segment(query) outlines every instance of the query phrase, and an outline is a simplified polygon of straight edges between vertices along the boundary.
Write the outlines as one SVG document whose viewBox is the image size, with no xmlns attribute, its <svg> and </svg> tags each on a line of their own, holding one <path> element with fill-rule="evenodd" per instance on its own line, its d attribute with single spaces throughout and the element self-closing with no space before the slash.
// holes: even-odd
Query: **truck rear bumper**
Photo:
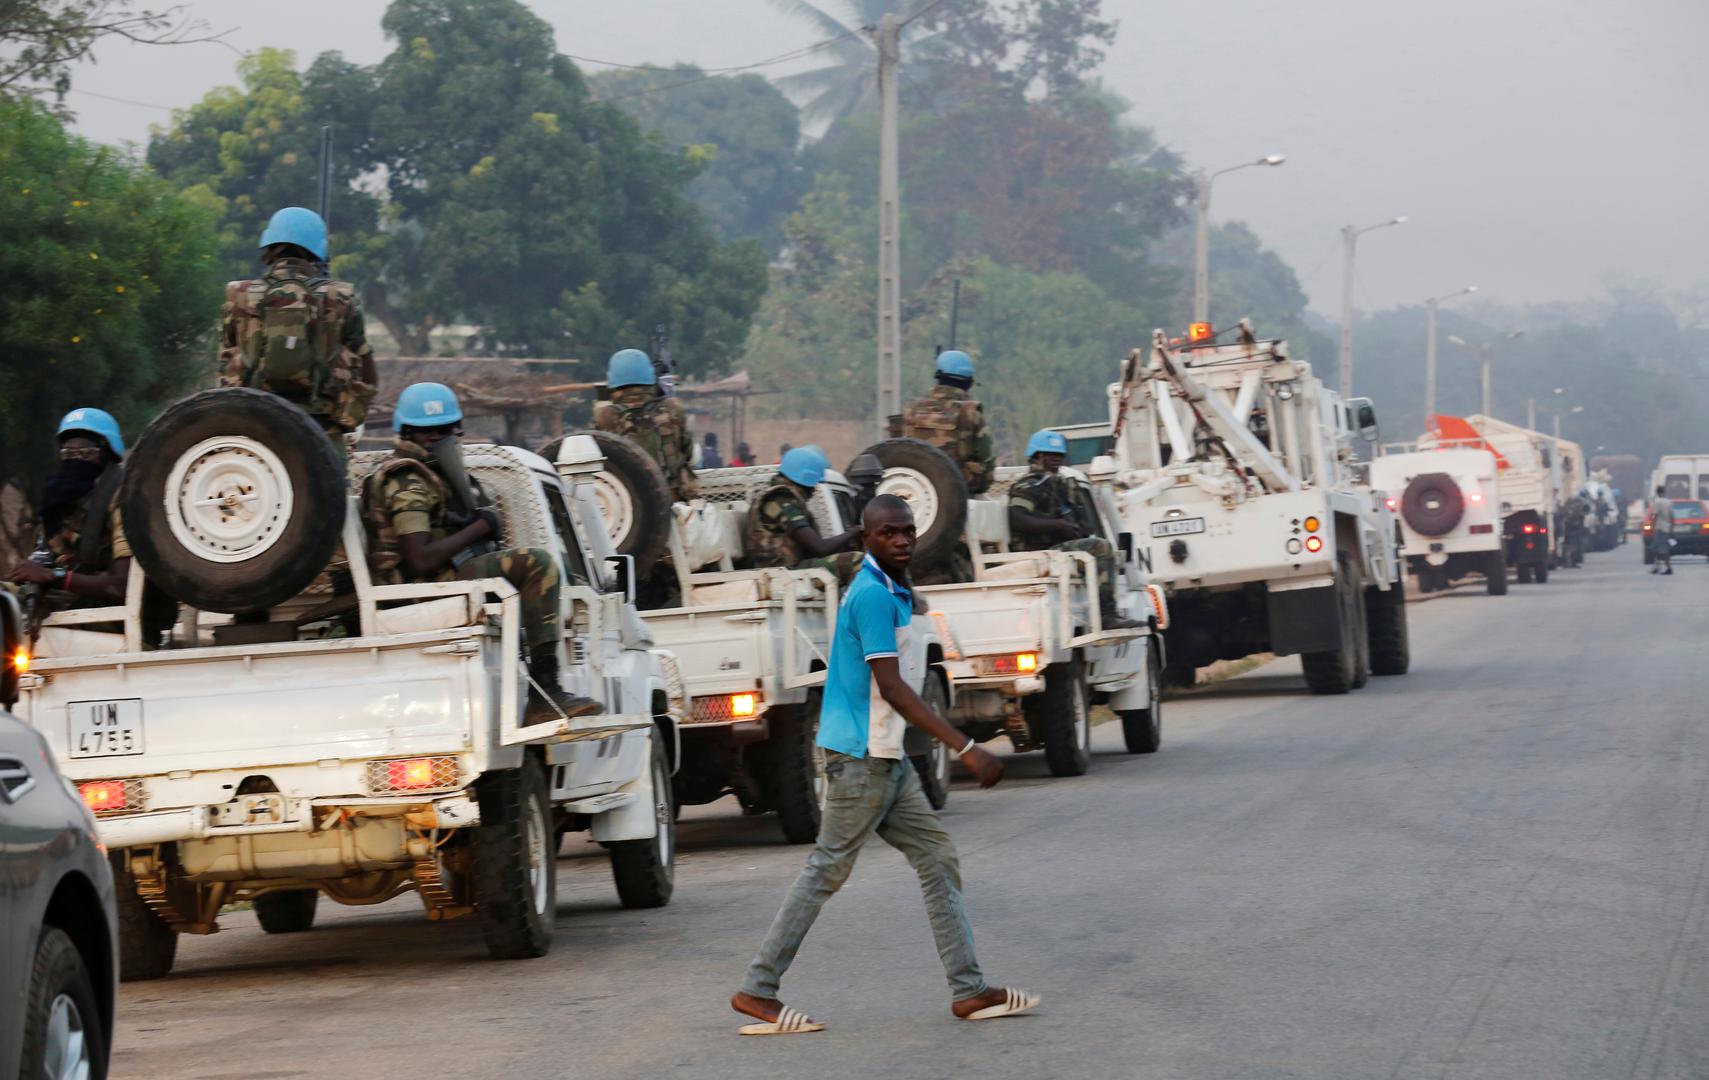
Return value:
<svg viewBox="0 0 1709 1080">
<path fill-rule="evenodd" d="M 432 828 L 460 828 L 480 823 L 479 806 L 469 794 L 455 793 L 441 796 L 393 799 L 358 799 L 293 800 L 288 815 L 292 820 L 238 825 L 222 825 L 215 822 L 216 807 L 195 807 L 96 819 L 100 841 L 112 850 L 157 844 L 286 833 L 334 832 L 339 827 L 330 822 L 343 820 L 336 814 L 329 821 L 327 809 L 342 808 L 371 813 L 382 806 L 397 812 L 418 807 L 432 814 Z M 317 813 L 320 821 L 329 825 L 326 829 L 316 829 Z"/>
</svg>

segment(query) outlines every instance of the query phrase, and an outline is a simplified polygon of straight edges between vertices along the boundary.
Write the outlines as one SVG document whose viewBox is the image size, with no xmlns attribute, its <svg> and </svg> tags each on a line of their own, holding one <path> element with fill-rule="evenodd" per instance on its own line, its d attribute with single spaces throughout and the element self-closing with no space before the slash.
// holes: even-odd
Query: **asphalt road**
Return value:
<svg viewBox="0 0 1709 1080">
<path fill-rule="evenodd" d="M 1709 963 L 1705 963 L 1709 822 L 1709 656 L 1705 656 L 1709 566 L 1682 559 L 1672 579 L 1644 574 L 1634 544 L 1496 599 L 1471 586 L 1411 606 L 1414 670 L 1340 699 L 1306 695 L 1295 662 L 1280 661 L 1167 705 L 1162 753 L 1130 758 L 1106 724 L 1088 777 L 1052 781 L 1036 754 L 1010 760 L 1010 780 L 991 793 L 958 785 L 944 816 L 960 847 L 980 955 L 989 976 L 1043 992 L 1039 1014 L 986 1024 L 953 1022 L 913 878 L 898 854 L 875 844 L 828 908 L 784 985 L 786 997 L 832 1025 L 824 1034 L 743 1040 L 726 1002 L 806 851 L 778 843 L 770 818 L 740 819 L 729 804 L 694 811 L 683 825 L 676 901 L 658 912 L 619 909 L 603 859 L 587 848 L 560 860 L 560 908 L 554 952 L 541 961 L 489 962 L 473 924 L 429 924 L 411 897 L 375 909 L 324 907 L 316 931 L 270 938 L 244 913 L 214 938 L 185 940 L 173 977 L 123 988 L 114 1076 L 179 1080 L 423 1077 L 708 1078 L 787 1077 L 1304 1077 L 1694 1078 L 1709 1075 Z"/>
</svg>

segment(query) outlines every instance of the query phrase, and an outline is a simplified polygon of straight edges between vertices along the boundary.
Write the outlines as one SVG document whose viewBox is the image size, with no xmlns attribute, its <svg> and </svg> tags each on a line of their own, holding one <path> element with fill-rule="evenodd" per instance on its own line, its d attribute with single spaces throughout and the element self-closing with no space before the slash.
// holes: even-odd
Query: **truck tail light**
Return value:
<svg viewBox="0 0 1709 1080">
<path fill-rule="evenodd" d="M 1323 540 L 1319 537 L 1314 535 L 1307 538 L 1305 542 L 1305 547 L 1308 552 L 1312 553 L 1316 553 L 1322 550 L 1323 546 Z"/>
<path fill-rule="evenodd" d="M 1525 534 L 1531 534 L 1537 532 L 1537 527 L 1533 524 L 1527 523 L 1522 525 L 1522 532 Z"/>
<path fill-rule="evenodd" d="M 17 674 L 22 675 L 28 673 L 31 657 L 26 648 L 20 646 L 15 652 L 11 659 L 11 664 Z"/>
<path fill-rule="evenodd" d="M 1308 516 L 1303 523 L 1305 530 L 1309 533 L 1315 533 L 1320 529 L 1321 525 L 1320 519 L 1315 516 Z"/>
<path fill-rule="evenodd" d="M 1026 652 L 1007 656 L 994 657 L 990 662 L 990 671 L 994 674 L 1035 674 L 1038 669 L 1038 654 L 1031 652 Z"/>
<path fill-rule="evenodd" d="M 1386 508 L 1392 511 L 1397 509 L 1398 503 L 1397 498 L 1390 497 L 1385 500 Z"/>
<path fill-rule="evenodd" d="M 139 780 L 99 780 L 79 784 L 79 792 L 90 811 L 96 814 L 109 814 L 132 810 L 142 809 L 142 786 Z"/>
<path fill-rule="evenodd" d="M 1469 494 L 1469 500 L 1474 503 L 1481 503 L 1483 500 L 1482 492 L 1474 491 Z"/>
<path fill-rule="evenodd" d="M 750 692 L 731 694 L 729 700 L 730 714 L 734 717 L 741 718 L 752 717 L 757 713 L 758 695 Z"/>
<path fill-rule="evenodd" d="M 458 758 L 450 756 L 435 756 L 370 762 L 367 767 L 367 781 L 371 793 L 376 795 L 435 790 L 452 790 L 460 786 L 462 781 Z"/>
</svg>

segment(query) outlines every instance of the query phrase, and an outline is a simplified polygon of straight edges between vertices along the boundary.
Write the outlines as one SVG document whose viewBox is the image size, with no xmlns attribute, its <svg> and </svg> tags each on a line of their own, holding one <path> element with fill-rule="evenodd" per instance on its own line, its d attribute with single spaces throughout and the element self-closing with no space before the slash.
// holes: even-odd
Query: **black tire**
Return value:
<svg viewBox="0 0 1709 1080">
<path fill-rule="evenodd" d="M 908 500 L 915 510 L 918 533 L 913 557 L 917 565 L 937 564 L 948 560 L 961 542 L 966 525 L 968 492 L 960 467 L 940 450 L 924 442 L 913 439 L 890 439 L 867 448 L 863 453 L 875 455 L 887 471 L 877 490 L 896 494 Z M 921 491 L 922 481 L 931 491 Z"/>
<path fill-rule="evenodd" d="M 778 709 L 772 713 L 773 726 L 767 747 L 771 789 L 780 826 L 786 841 L 797 844 L 813 843 L 816 839 L 822 817 L 820 766 L 815 744 L 819 702 L 815 696 L 804 709 Z"/>
<path fill-rule="evenodd" d="M 1357 687 L 1360 648 L 1353 635 L 1359 625 L 1360 594 L 1354 581 L 1354 567 L 1344 552 L 1338 558 L 1338 571 L 1335 582 L 1340 644 L 1336 649 L 1302 654 L 1301 659 L 1306 683 L 1312 692 L 1318 694 L 1345 694 Z"/>
<path fill-rule="evenodd" d="M 339 541 L 346 511 L 346 468 L 344 459 L 318 424 L 299 408 L 274 395 L 245 387 L 203 391 L 168 408 L 148 427 L 129 454 L 119 501 L 125 531 L 135 557 L 153 584 L 174 599 L 208 612 L 234 613 L 261 611 L 300 593 L 329 564 Z M 253 494 L 262 477 L 290 494 L 291 511 L 281 515 L 277 498 L 234 502 L 230 508 L 208 501 L 224 495 Z M 218 532 L 213 527 L 231 525 L 233 532 Z M 228 439 L 225 448 L 206 441 Z M 181 463 L 188 471 L 173 481 Z"/>
<path fill-rule="evenodd" d="M 1077 658 L 1067 663 L 1049 665 L 1045 673 L 1044 692 L 1023 698 L 1023 712 L 1035 742 L 1043 746 L 1048 770 L 1055 777 L 1073 777 L 1085 774 L 1090 765 L 1090 706 L 1081 662 Z"/>
<path fill-rule="evenodd" d="M 1148 706 L 1143 709 L 1118 711 L 1126 748 L 1131 754 L 1150 754 L 1159 751 L 1161 743 L 1161 694 L 1162 666 L 1159 661 L 1156 642 L 1151 642 L 1148 647 L 1147 671 L 1149 686 Z"/>
<path fill-rule="evenodd" d="M 1533 580 L 1533 569 L 1531 563 L 1522 562 L 1515 565 L 1515 576 L 1518 584 L 1530 584 Z"/>
<path fill-rule="evenodd" d="M 1401 516 L 1413 530 L 1424 536 L 1442 536 L 1453 530 L 1463 517 L 1465 508 L 1465 498 L 1452 477 L 1444 473 L 1425 473 L 1414 477 L 1407 486 L 1401 500 Z"/>
<path fill-rule="evenodd" d="M 24 1003 L 20 1078 L 56 1077 L 86 1074 L 92 1080 L 105 1080 L 109 1039 L 105 1033 L 90 971 L 69 934 L 56 926 L 44 925 L 29 968 L 30 977 Z M 86 1073 L 75 1067 L 79 1061 L 88 1063 Z"/>
<path fill-rule="evenodd" d="M 1371 651 L 1369 632 L 1369 587 L 1360 587 L 1360 601 L 1355 607 L 1357 621 L 1354 629 L 1353 638 L 1356 648 L 1355 674 L 1352 689 L 1359 689 L 1367 685 L 1372 674 Z"/>
<path fill-rule="evenodd" d="M 1547 562 L 1540 562 L 1535 565 L 1534 576 L 1536 584 L 1542 584 L 1547 582 L 1550 572 L 1550 568 Z"/>
<path fill-rule="evenodd" d="M 1403 675 L 1410 669 L 1410 649 L 1407 611 L 1404 596 L 1397 586 L 1386 593 L 1373 588 L 1367 590 L 1365 607 L 1370 673 L 1380 677 Z"/>
<path fill-rule="evenodd" d="M 474 896 L 476 911 L 489 952 L 496 959 L 536 958 L 549 952 L 555 921 L 555 837 L 543 773 L 537 757 L 527 755 L 520 770 L 489 773 L 476 786 L 481 819 L 474 836 Z"/>
<path fill-rule="evenodd" d="M 109 856 L 113 871 L 118 924 L 120 982 L 132 982 L 159 979 L 169 974 L 174 964 L 179 933 L 144 902 L 137 892 L 135 882 L 118 852 Z"/>
<path fill-rule="evenodd" d="M 1485 573 L 1487 593 L 1492 596 L 1506 595 L 1509 587 L 1505 556 L 1501 551 L 1490 552 L 1486 557 Z"/>
<path fill-rule="evenodd" d="M 927 800 L 934 810 L 943 810 L 949 796 L 950 750 L 940 741 L 932 737 L 928 749 L 921 753 L 910 754 L 910 759 L 918 775 Z M 941 676 L 934 672 L 928 678 L 921 697 L 935 714 L 947 722 L 948 706 L 948 693 Z M 919 730 L 909 727 L 909 733 Z"/>
<path fill-rule="evenodd" d="M 297 933 L 312 929 L 319 897 L 318 889 L 276 891 L 256 896 L 253 905 L 259 923 L 264 931 L 271 934 Z"/>
<path fill-rule="evenodd" d="M 657 462 L 638 445 L 622 436 L 602 431 L 590 430 L 575 433 L 593 437 L 606 459 L 600 482 L 611 487 L 595 487 L 602 504 L 602 514 L 618 554 L 633 556 L 637 581 L 645 578 L 668 550 L 673 502 L 672 490 Z M 548 442 L 538 453 L 554 463 L 563 439 Z"/>
<path fill-rule="evenodd" d="M 655 730 L 652 741 L 651 764 L 657 834 L 652 838 L 610 842 L 607 846 L 616 889 L 622 906 L 632 909 L 658 908 L 667 905 L 674 891 L 675 814 L 671 774 L 661 735 Z"/>
<path fill-rule="evenodd" d="M 1172 662 L 1166 665 L 1163 674 L 1164 683 L 1168 686 L 1181 689 L 1191 689 L 1196 683 L 1197 666 L 1188 663 Z"/>
</svg>

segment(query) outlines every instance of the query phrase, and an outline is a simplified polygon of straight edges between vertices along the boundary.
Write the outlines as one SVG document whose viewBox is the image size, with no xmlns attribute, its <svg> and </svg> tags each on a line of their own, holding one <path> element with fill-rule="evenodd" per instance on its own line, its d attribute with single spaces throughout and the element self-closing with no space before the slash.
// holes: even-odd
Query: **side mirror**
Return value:
<svg viewBox="0 0 1709 1080">
<path fill-rule="evenodd" d="M 1365 441 L 1375 443 L 1378 437 L 1378 424 L 1373 404 L 1368 400 L 1359 400 L 1355 414 L 1357 428 Z"/>
<path fill-rule="evenodd" d="M 609 556 L 605 561 L 610 569 L 610 578 L 614 587 L 612 591 L 621 592 L 628 603 L 633 604 L 636 599 L 635 561 L 632 555 Z"/>
<path fill-rule="evenodd" d="M 26 647 L 21 609 L 15 597 L 7 592 L 0 592 L 0 708 L 10 710 L 18 700 L 21 670 L 20 663 L 25 654 Z"/>
<path fill-rule="evenodd" d="M 1124 561 L 1132 560 L 1134 545 L 1134 538 L 1132 532 L 1124 531 L 1117 536 L 1117 544 Z"/>
</svg>

